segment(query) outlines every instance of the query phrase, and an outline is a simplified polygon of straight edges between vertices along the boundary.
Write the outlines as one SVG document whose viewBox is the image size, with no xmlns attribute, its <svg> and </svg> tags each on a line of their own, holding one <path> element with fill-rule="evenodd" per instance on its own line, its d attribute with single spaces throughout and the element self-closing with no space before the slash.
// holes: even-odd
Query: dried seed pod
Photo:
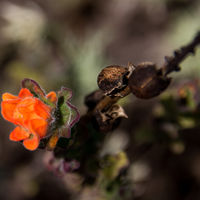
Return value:
<svg viewBox="0 0 200 200">
<path fill-rule="evenodd" d="M 112 105 L 109 109 L 109 110 L 106 111 L 106 114 L 108 117 L 109 115 L 113 122 L 116 118 L 125 117 L 123 118 L 128 118 L 128 117 L 125 112 L 123 108 L 119 105 L 117 104 Z"/>
<path fill-rule="evenodd" d="M 100 73 L 98 77 L 98 85 L 101 90 L 107 95 L 116 96 L 120 96 L 120 91 L 124 89 L 127 85 L 128 83 L 128 79 L 134 68 L 134 66 L 133 65 L 129 63 L 127 67 L 119 66 L 115 65 L 104 68 Z"/>
<path fill-rule="evenodd" d="M 98 110 L 95 114 L 95 116 L 98 126 L 98 128 L 103 132 L 107 132 L 112 130 L 116 128 L 119 124 L 121 118 L 128 118 L 124 110 L 120 105 L 114 104 L 108 110 L 103 112 L 99 111 Z"/>
<path fill-rule="evenodd" d="M 136 97 L 144 99 L 148 99 L 157 96 L 167 88 L 169 84 L 171 79 L 167 77 L 162 75 L 161 71 L 157 70 L 155 64 L 150 62 L 145 62 L 138 65 L 131 75 L 129 79 L 129 86 L 131 90 L 131 91 Z"/>
</svg>

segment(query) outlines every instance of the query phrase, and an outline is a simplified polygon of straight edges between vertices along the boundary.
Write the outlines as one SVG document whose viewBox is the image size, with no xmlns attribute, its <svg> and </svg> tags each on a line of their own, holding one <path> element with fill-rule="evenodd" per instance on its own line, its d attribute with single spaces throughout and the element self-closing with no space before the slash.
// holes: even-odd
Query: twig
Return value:
<svg viewBox="0 0 200 200">
<path fill-rule="evenodd" d="M 165 59 L 165 63 L 162 69 L 163 73 L 165 76 L 170 73 L 174 71 L 179 71 L 180 69 L 179 64 L 184 60 L 186 56 L 191 53 L 194 54 L 195 50 L 195 47 L 200 44 L 200 33 L 199 31 L 195 37 L 192 42 L 185 46 L 179 49 L 174 51 L 174 56 L 168 57 L 166 55 Z"/>
<path fill-rule="evenodd" d="M 121 96 L 112 97 L 108 96 L 105 96 L 97 105 L 94 110 L 94 111 L 99 110 L 99 111 L 108 109 L 111 105 L 115 104 L 118 100 L 130 94 L 130 89 L 128 85 L 122 92 L 121 90 Z"/>
<path fill-rule="evenodd" d="M 165 59 L 165 63 L 163 67 L 161 69 L 163 77 L 164 76 L 174 71 L 179 71 L 180 69 L 179 65 L 190 53 L 194 54 L 195 50 L 195 47 L 200 44 L 200 32 L 198 32 L 193 40 L 187 45 L 179 49 L 174 51 L 174 56 L 168 57 L 166 55 Z M 118 100 L 130 94 L 130 89 L 128 85 L 121 93 L 122 96 L 112 97 L 114 96 L 106 96 L 102 99 L 100 101 L 96 106 L 93 111 L 94 112 L 98 110 L 100 111 L 108 109 L 111 105 L 115 104 Z"/>
</svg>

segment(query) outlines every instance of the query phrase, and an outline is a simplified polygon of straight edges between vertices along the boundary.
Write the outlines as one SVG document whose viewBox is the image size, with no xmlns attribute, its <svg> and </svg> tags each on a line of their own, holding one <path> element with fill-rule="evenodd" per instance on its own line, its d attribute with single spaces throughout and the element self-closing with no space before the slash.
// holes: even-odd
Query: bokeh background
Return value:
<svg viewBox="0 0 200 200">
<path fill-rule="evenodd" d="M 135 64 L 145 61 L 153 61 L 160 67 L 164 61 L 164 56 L 171 55 L 174 50 L 189 42 L 200 28 L 200 0 L 111 0 L 107 1 L 93 0 L 0 0 L 0 94 L 7 92 L 17 94 L 20 88 L 20 81 L 25 78 L 32 78 L 41 84 L 46 91 L 57 90 L 62 86 L 72 88 L 74 95 L 72 101 L 79 109 L 82 115 L 86 110 L 84 103 L 84 97 L 97 88 L 96 79 L 101 69 L 111 64 L 126 65 L 129 61 Z M 116 134 L 120 140 L 128 141 L 126 149 L 132 164 L 130 175 L 133 181 L 134 199 L 149 200 L 157 200 L 200 199 L 200 133 L 198 128 L 188 133 L 183 133 L 183 142 L 173 145 L 155 139 L 149 131 L 140 128 L 151 124 L 153 109 L 159 102 L 159 98 L 147 101 L 139 100 L 134 97 L 127 97 L 122 103 L 130 119 L 123 121 Z M 69 199 L 68 192 L 62 179 L 56 176 L 45 168 L 45 156 L 43 151 L 30 152 L 24 149 L 22 145 L 9 141 L 8 136 L 13 126 L 1 118 L 0 126 L 0 199 L 4 200 Z M 172 74 L 174 78 L 169 91 L 190 80 L 198 79 L 200 75 L 200 47 L 194 57 L 189 57 L 182 63 L 180 72 Z M 116 136 L 111 143 L 113 148 L 123 145 L 118 143 Z"/>
</svg>

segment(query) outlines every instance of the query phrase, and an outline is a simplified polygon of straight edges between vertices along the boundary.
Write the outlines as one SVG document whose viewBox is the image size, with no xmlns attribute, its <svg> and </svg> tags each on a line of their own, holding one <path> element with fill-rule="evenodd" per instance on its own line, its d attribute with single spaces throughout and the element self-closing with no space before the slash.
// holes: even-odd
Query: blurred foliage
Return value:
<svg viewBox="0 0 200 200">
<path fill-rule="evenodd" d="M 57 90 L 62 86 L 72 89 L 74 94 L 72 101 L 84 113 L 83 101 L 85 96 L 97 88 L 97 75 L 104 66 L 112 64 L 125 65 L 130 61 L 136 64 L 143 61 L 152 61 L 162 65 L 164 56 L 171 55 L 174 50 L 190 41 L 200 26 L 199 22 L 200 12 L 200 2 L 196 0 L 122 0 L 101 1 L 85 0 L 61 0 L 57 2 L 50 0 L 1 0 L 0 5 L 0 72 L 1 94 L 6 91 L 16 94 L 20 87 L 19 82 L 25 78 L 31 78 L 35 80 L 48 90 Z M 173 74 L 174 78 L 170 88 L 158 98 L 147 101 L 141 100 L 131 97 L 121 101 L 130 119 L 122 121 L 119 132 L 125 137 L 118 136 L 101 151 L 106 152 L 112 152 L 116 150 L 123 162 L 119 162 L 115 169 L 110 174 L 108 166 L 104 175 L 100 174 L 99 178 L 109 173 L 110 177 L 116 170 L 121 174 L 120 167 L 127 161 L 123 156 L 123 151 L 127 152 L 132 167 L 127 174 L 134 184 L 127 186 L 125 182 L 119 193 L 125 194 L 131 186 L 132 191 L 131 198 L 144 200 L 154 199 L 161 200 L 200 199 L 200 149 L 199 120 L 200 116 L 199 109 L 199 82 L 192 83 L 195 89 L 187 88 L 188 80 L 198 79 L 200 74 L 200 49 L 196 50 L 195 56 L 188 57 L 181 65 L 181 71 Z M 92 188 L 88 185 L 81 194 L 79 186 L 82 182 L 80 177 L 70 174 L 65 175 L 64 180 L 47 171 L 42 164 L 43 152 L 32 153 L 28 152 L 18 145 L 8 141 L 8 132 L 12 129 L 5 121 L 1 120 L 0 161 L 0 199 L 9 200 L 69 199 L 69 192 L 66 188 L 74 190 L 79 199 L 105 199 L 105 194 L 99 193 L 98 187 L 108 187 L 107 199 L 119 197 L 117 183 L 123 181 L 124 174 L 116 177 L 116 181 L 107 183 L 102 186 L 100 178 Z M 186 90 L 181 97 L 179 89 L 186 86 Z M 114 163 L 118 158 L 115 154 L 109 159 Z M 95 147 L 88 145 L 85 151 L 89 151 Z M 122 143 L 128 139 L 129 143 L 127 147 Z M 119 148 L 113 148 L 117 147 L 123 148 L 121 154 Z M 107 140 L 111 140 L 108 136 Z"/>
</svg>

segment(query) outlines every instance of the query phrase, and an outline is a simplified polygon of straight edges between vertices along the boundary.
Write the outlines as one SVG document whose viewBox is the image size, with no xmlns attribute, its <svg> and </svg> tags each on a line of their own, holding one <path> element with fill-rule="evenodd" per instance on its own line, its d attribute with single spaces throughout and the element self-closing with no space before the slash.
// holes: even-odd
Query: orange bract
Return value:
<svg viewBox="0 0 200 200">
<path fill-rule="evenodd" d="M 49 100 L 53 103 L 55 103 L 57 100 L 57 96 L 55 92 L 53 91 L 51 92 L 50 92 L 46 95 Z"/>
<path fill-rule="evenodd" d="M 26 88 L 22 88 L 18 96 L 13 95 L 8 93 L 4 93 L 2 97 L 3 100 L 1 104 L 1 111 L 4 118 L 9 121 L 13 123 L 18 126 L 10 133 L 10 140 L 17 141 L 21 141 L 22 139 L 25 147 L 30 150 L 35 150 L 38 146 L 41 138 L 45 137 L 47 133 L 48 125 L 48 121 L 51 116 L 50 114 L 51 108 L 40 100 L 34 97 L 32 93 Z M 55 92 L 51 92 L 46 96 L 50 101 L 55 102 L 57 99 Z"/>
</svg>

